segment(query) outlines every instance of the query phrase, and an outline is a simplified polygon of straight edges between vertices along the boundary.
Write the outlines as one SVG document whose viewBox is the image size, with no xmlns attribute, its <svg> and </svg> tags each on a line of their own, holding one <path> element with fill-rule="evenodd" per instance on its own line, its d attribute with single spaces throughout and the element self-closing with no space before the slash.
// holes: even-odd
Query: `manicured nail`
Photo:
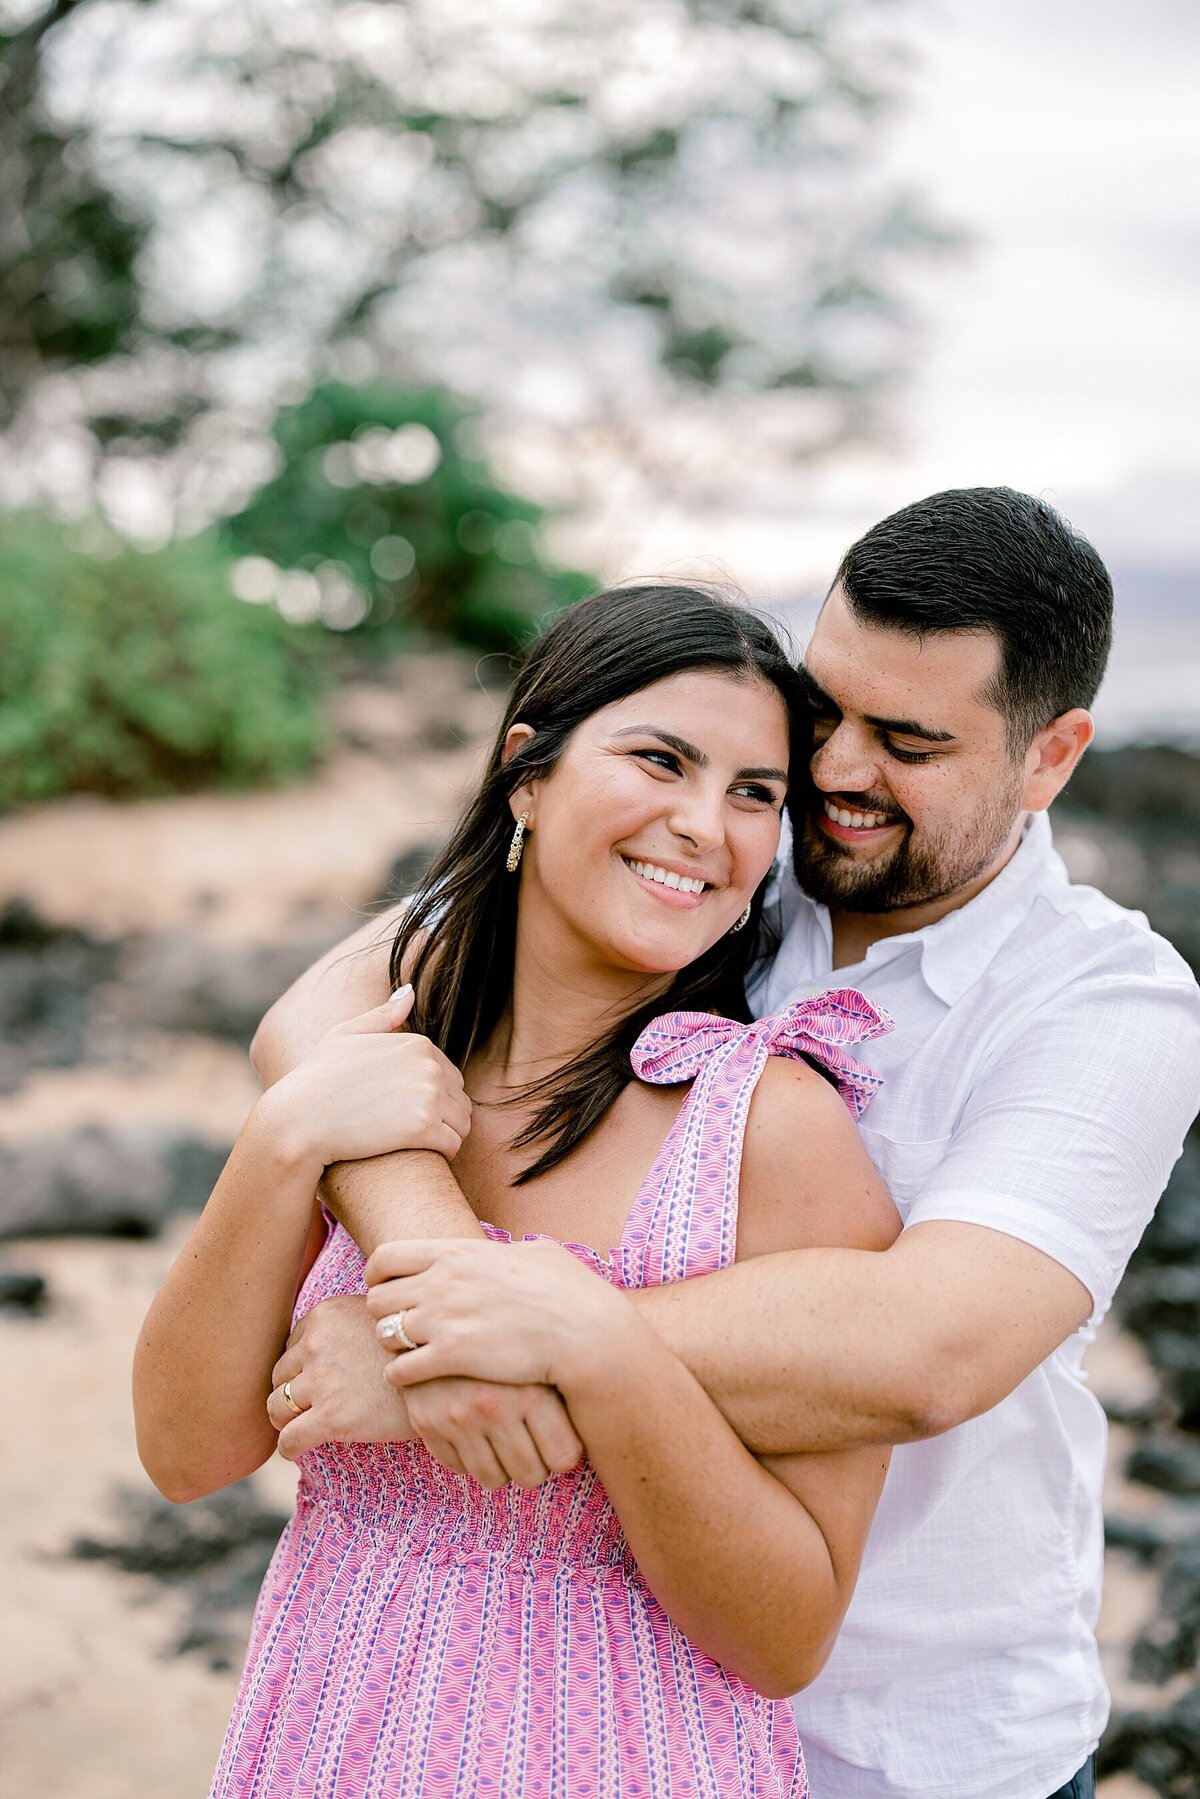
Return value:
<svg viewBox="0 0 1200 1799">
<path fill-rule="evenodd" d="M 389 998 L 389 1004 L 398 1002 L 408 997 L 412 992 L 412 983 L 405 983 L 392 992 Z"/>
</svg>

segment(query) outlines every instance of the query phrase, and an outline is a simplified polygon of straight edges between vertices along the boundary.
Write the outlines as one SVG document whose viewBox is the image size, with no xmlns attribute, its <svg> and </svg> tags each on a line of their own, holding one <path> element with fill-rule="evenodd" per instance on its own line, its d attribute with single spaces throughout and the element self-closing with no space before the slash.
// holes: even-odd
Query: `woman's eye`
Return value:
<svg viewBox="0 0 1200 1799">
<path fill-rule="evenodd" d="M 782 807 L 783 801 L 783 795 L 773 789 L 754 783 L 746 783 L 732 790 L 736 793 L 748 797 L 756 802 L 769 805 L 776 808 Z"/>
<path fill-rule="evenodd" d="M 885 747 L 889 755 L 901 762 L 907 764 L 920 764 L 930 762 L 937 752 L 927 751 L 920 752 L 905 750 L 895 745 L 885 742 Z"/>
<path fill-rule="evenodd" d="M 670 752 L 653 749 L 645 749 L 634 753 L 642 760 L 678 772 L 680 766 L 679 759 Z"/>
</svg>

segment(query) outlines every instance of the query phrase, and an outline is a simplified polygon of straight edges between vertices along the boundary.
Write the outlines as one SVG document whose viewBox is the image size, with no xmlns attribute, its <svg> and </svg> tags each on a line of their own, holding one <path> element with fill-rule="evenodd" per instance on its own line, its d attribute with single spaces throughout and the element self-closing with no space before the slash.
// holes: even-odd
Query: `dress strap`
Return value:
<svg viewBox="0 0 1200 1799">
<path fill-rule="evenodd" d="M 630 1056 L 635 1074 L 649 1083 L 667 1085 L 693 1080 L 675 1150 L 644 1222 L 644 1284 L 659 1284 L 724 1267 L 734 1260 L 741 1161 L 745 1127 L 754 1090 L 770 1055 L 812 1059 L 828 1070 L 850 1112 L 858 1119 L 882 1078 L 849 1054 L 846 1045 L 867 1041 L 892 1029 L 892 1020 L 856 990 L 841 988 L 797 1002 L 750 1025 L 705 1013 L 675 1012 L 654 1020 L 639 1037 Z"/>
</svg>

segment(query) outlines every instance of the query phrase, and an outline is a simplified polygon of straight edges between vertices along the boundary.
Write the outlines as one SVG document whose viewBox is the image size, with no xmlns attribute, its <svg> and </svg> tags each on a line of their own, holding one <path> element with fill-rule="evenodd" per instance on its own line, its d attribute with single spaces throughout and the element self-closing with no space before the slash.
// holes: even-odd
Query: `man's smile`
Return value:
<svg viewBox="0 0 1200 1799">
<path fill-rule="evenodd" d="M 875 809 L 817 794 L 818 805 L 813 808 L 820 830 L 839 843 L 874 844 L 880 841 L 890 832 L 900 828 L 904 821 L 890 817 Z"/>
</svg>

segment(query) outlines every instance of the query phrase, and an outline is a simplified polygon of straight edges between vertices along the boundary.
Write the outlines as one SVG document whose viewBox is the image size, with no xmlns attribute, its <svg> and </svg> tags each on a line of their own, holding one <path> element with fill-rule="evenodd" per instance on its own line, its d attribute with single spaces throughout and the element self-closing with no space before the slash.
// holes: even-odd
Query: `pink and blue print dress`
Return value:
<svg viewBox="0 0 1200 1799">
<path fill-rule="evenodd" d="M 418 1444 L 327 1444 L 303 1457 L 297 1510 L 277 1548 L 257 1605 L 246 1665 L 209 1799 L 703 1799 L 806 1799 L 804 1763 L 791 1708 L 758 1693 L 682 1635 L 645 1585 L 598 1476 L 587 1462 L 533 1491 L 512 1487 L 492 1492 L 443 1468 Z M 814 1058 L 830 1071 L 856 1117 L 879 1082 L 845 1048 L 880 1034 L 889 1022 L 854 990 L 820 994 L 749 1026 L 705 1014 L 675 1013 L 656 1020 L 640 1037 L 632 1061 L 641 1079 L 663 1085 L 694 1082 L 632 1209 L 620 1242 L 608 1255 L 567 1245 L 600 1276 L 628 1290 L 706 1274 L 734 1261 L 742 1141 L 753 1091 L 770 1055 Z M 364 1292 L 362 1254 L 340 1226 L 332 1232 L 298 1299 L 297 1318 L 328 1297 Z"/>
</svg>

